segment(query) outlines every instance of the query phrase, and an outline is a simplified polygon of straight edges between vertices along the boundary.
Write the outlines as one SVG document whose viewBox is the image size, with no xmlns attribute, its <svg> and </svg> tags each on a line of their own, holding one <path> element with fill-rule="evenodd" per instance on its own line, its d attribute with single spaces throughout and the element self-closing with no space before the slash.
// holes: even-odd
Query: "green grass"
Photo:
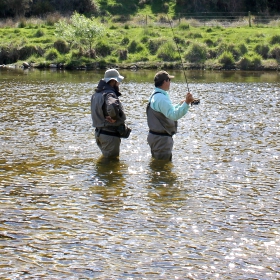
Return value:
<svg viewBox="0 0 280 280">
<path fill-rule="evenodd" d="M 104 23 L 105 33 L 103 37 L 95 41 L 94 53 L 90 53 L 83 44 L 76 44 L 70 45 L 55 35 L 55 27 L 41 22 L 36 24 L 26 23 L 20 27 L 7 27 L 0 28 L 0 64 L 22 63 L 22 61 L 33 62 L 37 60 L 39 64 L 46 66 L 52 63 L 62 63 L 69 68 L 77 67 L 81 65 L 92 65 L 98 63 L 104 67 L 110 63 L 124 68 L 134 63 L 144 62 L 145 67 L 153 67 L 157 64 L 165 63 L 166 67 L 179 67 L 181 54 L 185 67 L 201 67 L 201 65 L 208 69 L 223 68 L 257 69 L 269 68 L 272 64 L 274 69 L 280 62 L 280 44 L 279 27 L 275 26 L 250 26 L 234 27 L 208 26 L 194 27 L 192 23 L 185 20 L 171 28 L 168 23 L 157 24 L 139 25 L 139 17 L 137 16 L 124 23 L 115 22 L 113 17 Z M 128 3 L 128 1 L 111 1 L 105 2 L 111 6 Z M 157 15 L 162 21 L 166 20 L 165 15 Z M 20 55 L 16 55 L 27 46 Z M 155 5 L 150 8 L 156 10 Z M 180 55 L 178 51 L 177 46 L 179 47 Z M 125 52 L 125 56 L 120 55 Z"/>
</svg>

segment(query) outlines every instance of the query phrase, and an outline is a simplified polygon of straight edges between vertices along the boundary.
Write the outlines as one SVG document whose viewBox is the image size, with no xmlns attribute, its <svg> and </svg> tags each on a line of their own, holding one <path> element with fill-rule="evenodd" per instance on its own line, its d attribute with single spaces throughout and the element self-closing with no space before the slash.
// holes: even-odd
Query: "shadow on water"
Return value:
<svg viewBox="0 0 280 280">
<path fill-rule="evenodd" d="M 125 174 L 127 169 L 127 165 L 123 162 L 118 159 L 107 159 L 102 156 L 97 159 L 92 179 L 93 180 L 93 184 L 91 188 L 90 187 L 91 191 L 95 193 L 95 195 L 99 196 L 99 201 L 103 203 L 119 206 L 119 202 L 121 201 L 120 196 L 123 196 L 123 190 L 126 185 Z"/>
<path fill-rule="evenodd" d="M 149 163 L 148 182 L 148 196 L 154 203 L 159 204 L 165 207 L 176 202 L 181 201 L 185 201 L 186 197 L 187 188 L 178 180 L 178 176 L 175 171 L 173 163 L 169 161 L 162 161 L 151 158 Z"/>
</svg>

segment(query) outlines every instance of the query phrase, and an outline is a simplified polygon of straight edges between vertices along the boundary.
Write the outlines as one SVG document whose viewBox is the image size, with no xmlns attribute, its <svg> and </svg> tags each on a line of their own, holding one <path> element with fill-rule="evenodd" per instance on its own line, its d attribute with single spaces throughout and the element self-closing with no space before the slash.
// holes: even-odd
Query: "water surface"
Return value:
<svg viewBox="0 0 280 280">
<path fill-rule="evenodd" d="M 103 71 L 82 72 L 46 71 L 14 71 L 1 69 L 0 74 L 1 128 L 0 133 L 0 279 L 275 279 L 280 278 L 280 214 L 279 210 L 280 194 L 280 151 L 279 140 L 280 107 L 279 96 L 280 90 L 279 73 L 186 71 L 191 92 L 201 99 L 201 105 L 192 107 L 186 116 L 179 121 L 179 132 L 174 138 L 173 163 L 163 164 L 152 160 L 146 140 L 147 132 L 145 109 L 148 98 L 153 88 L 154 71 L 120 71 L 126 78 L 121 86 L 122 98 L 132 132 L 130 138 L 122 140 L 120 161 L 104 161 L 95 143 L 90 116 L 90 97 L 98 81 L 103 75 Z M 187 89 L 183 72 L 169 71 L 176 76 L 171 85 L 170 93 L 173 101 L 179 103 Z"/>
</svg>

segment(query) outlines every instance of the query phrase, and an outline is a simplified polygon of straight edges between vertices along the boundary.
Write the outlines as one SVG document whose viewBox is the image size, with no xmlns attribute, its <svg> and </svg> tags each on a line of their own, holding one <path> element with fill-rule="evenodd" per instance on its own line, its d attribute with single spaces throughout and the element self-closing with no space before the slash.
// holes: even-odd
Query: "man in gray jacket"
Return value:
<svg viewBox="0 0 280 280">
<path fill-rule="evenodd" d="M 96 142 L 104 157 L 109 158 L 115 158 L 119 156 L 120 150 L 121 137 L 126 138 L 129 136 L 130 130 L 125 124 L 126 116 L 123 110 L 123 107 L 119 99 L 120 94 L 119 89 L 119 84 L 125 78 L 115 69 L 110 69 L 105 72 L 104 78 L 100 80 L 94 94 L 92 95 L 91 102 L 91 114 L 93 127 L 95 127 L 95 136 Z"/>
<path fill-rule="evenodd" d="M 191 103 L 195 100 L 191 94 L 187 92 L 185 99 L 180 102 L 179 104 L 173 105 L 170 99 L 168 91 L 170 87 L 171 78 L 175 77 L 170 75 L 165 71 L 159 71 L 154 78 L 155 87 L 150 97 L 146 112 L 147 114 L 147 119 L 149 130 L 147 141 L 151 149 L 152 156 L 156 159 L 165 160 L 172 160 L 172 155 L 173 141 L 172 137 L 177 131 L 177 120 L 183 117 L 188 111 Z"/>
</svg>

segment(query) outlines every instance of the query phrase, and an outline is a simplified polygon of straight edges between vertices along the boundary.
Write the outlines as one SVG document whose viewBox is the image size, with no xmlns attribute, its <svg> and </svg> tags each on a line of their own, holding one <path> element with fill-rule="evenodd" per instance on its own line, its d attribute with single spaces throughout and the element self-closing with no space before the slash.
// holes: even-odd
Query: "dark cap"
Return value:
<svg viewBox="0 0 280 280">
<path fill-rule="evenodd" d="M 154 78 L 154 82 L 159 82 L 169 79 L 174 78 L 174 76 L 170 75 L 165 71 L 161 71 L 157 72 Z"/>
</svg>

